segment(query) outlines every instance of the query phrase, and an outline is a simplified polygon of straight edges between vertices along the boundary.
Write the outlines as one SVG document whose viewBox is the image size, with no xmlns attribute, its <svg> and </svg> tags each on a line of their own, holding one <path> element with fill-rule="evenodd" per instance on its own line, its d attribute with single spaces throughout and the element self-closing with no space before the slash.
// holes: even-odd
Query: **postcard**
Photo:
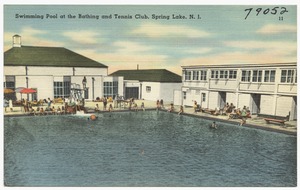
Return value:
<svg viewBox="0 0 300 190">
<path fill-rule="evenodd" d="M 297 187 L 297 4 L 146 4 L 16 4 L 5 3 L 3 7 L 3 85 L 3 180 L 4 188 L 15 187 L 86 187 L 277 187 Z"/>
</svg>

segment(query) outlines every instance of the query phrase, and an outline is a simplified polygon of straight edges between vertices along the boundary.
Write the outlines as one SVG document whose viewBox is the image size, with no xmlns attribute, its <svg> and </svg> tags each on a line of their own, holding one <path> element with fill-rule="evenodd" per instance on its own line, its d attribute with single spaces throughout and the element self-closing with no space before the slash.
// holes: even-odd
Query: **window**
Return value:
<svg viewBox="0 0 300 190">
<path fill-rule="evenodd" d="M 54 82 L 54 98 L 62 97 L 63 95 L 63 82 Z"/>
<path fill-rule="evenodd" d="M 207 77 L 207 71 L 203 70 L 201 70 L 201 73 L 200 80 L 207 80 L 206 75 Z"/>
<path fill-rule="evenodd" d="M 211 70 L 211 78 L 215 78 L 215 71 L 213 70 Z"/>
<path fill-rule="evenodd" d="M 112 97 L 114 99 L 117 94 L 118 94 L 118 81 L 115 81 L 111 82 L 104 82 L 103 88 L 104 88 L 103 92 L 104 96 L 108 97 Z"/>
<path fill-rule="evenodd" d="M 221 69 L 219 78 L 224 78 L 224 71 L 222 70 Z"/>
<path fill-rule="evenodd" d="M 275 75 L 276 71 L 274 70 L 265 70 L 264 73 L 264 82 L 275 82 Z"/>
<path fill-rule="evenodd" d="M 14 90 L 15 88 L 15 76 L 6 76 L 5 79 L 4 87 L 7 88 Z"/>
<path fill-rule="evenodd" d="M 191 80 L 191 71 L 185 71 L 185 80 Z"/>
<path fill-rule="evenodd" d="M 205 102 L 206 100 L 206 93 L 202 93 L 201 98 L 202 96 L 202 102 Z"/>
<path fill-rule="evenodd" d="M 151 92 L 151 86 L 146 86 L 146 92 L 149 92 L 147 93 Z"/>
<path fill-rule="evenodd" d="M 249 70 L 243 70 L 242 72 L 242 76 L 241 81 L 246 82 L 250 82 L 251 71 Z"/>
<path fill-rule="evenodd" d="M 88 99 L 89 97 L 89 90 L 90 89 L 86 88 L 84 90 L 84 99 Z"/>
<path fill-rule="evenodd" d="M 211 78 L 218 78 L 218 72 L 220 72 L 216 70 L 212 70 L 211 73 Z"/>
<path fill-rule="evenodd" d="M 199 80 L 199 71 L 193 71 L 193 80 Z"/>
<path fill-rule="evenodd" d="M 225 70 L 224 73 L 224 78 L 227 79 L 228 77 L 228 70 Z"/>
<path fill-rule="evenodd" d="M 229 70 L 229 79 L 236 79 L 237 77 L 237 71 L 235 70 Z"/>
<path fill-rule="evenodd" d="M 253 82 L 261 82 L 262 76 L 262 71 L 260 70 L 253 70 L 252 81 Z"/>
<path fill-rule="evenodd" d="M 36 88 L 31 88 L 35 90 L 36 90 L 36 93 L 32 93 L 32 97 L 31 95 L 32 101 L 37 100 L 37 90 Z"/>
<path fill-rule="evenodd" d="M 281 82 L 284 83 L 293 83 L 295 82 L 294 79 L 295 70 L 281 70 Z"/>
<path fill-rule="evenodd" d="M 71 77 L 69 76 L 65 76 L 64 75 L 62 83 L 61 81 L 55 81 L 54 84 L 54 98 L 66 98 L 70 96 L 70 94 L 71 88 L 70 90 L 71 82 Z"/>
</svg>

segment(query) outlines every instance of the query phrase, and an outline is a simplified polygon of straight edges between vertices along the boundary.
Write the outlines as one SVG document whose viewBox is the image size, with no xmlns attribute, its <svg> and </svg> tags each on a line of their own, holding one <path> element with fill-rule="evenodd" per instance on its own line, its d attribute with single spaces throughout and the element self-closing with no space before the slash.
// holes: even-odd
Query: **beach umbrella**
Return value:
<svg viewBox="0 0 300 190">
<path fill-rule="evenodd" d="M 20 93 L 23 94 L 29 94 L 36 93 L 36 90 L 35 90 L 31 88 L 25 88 L 21 90 Z"/>
<path fill-rule="evenodd" d="M 21 90 L 25 89 L 25 87 L 17 87 L 15 90 L 16 93 L 20 93 Z"/>
<path fill-rule="evenodd" d="M 7 88 L 4 89 L 4 94 L 7 94 L 14 93 L 14 90 Z"/>
</svg>

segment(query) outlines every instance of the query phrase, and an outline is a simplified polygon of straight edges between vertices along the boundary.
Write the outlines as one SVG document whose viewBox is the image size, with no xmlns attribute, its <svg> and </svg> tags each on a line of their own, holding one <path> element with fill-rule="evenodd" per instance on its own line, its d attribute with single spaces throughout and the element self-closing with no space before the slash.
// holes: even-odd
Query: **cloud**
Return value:
<svg viewBox="0 0 300 190">
<path fill-rule="evenodd" d="M 288 33 L 296 33 L 297 31 L 297 27 L 295 25 L 281 24 L 270 24 L 263 26 L 263 27 L 256 31 L 256 33 L 262 34 L 264 35 L 271 34 Z"/>
<path fill-rule="evenodd" d="M 222 42 L 227 46 L 241 49 L 252 50 L 259 50 L 264 52 L 265 51 L 271 51 L 276 52 L 280 54 L 286 54 L 288 55 L 297 51 L 297 46 L 296 42 L 278 41 L 228 41 L 226 42 Z"/>
<path fill-rule="evenodd" d="M 167 60 L 168 60 L 166 55 L 157 55 L 149 53 L 147 54 L 137 54 L 132 52 L 130 53 L 126 53 L 122 52 L 122 53 L 117 52 L 109 53 L 98 53 L 96 50 L 92 49 L 84 49 L 86 50 L 80 49 L 76 49 L 78 50 L 74 50 L 75 52 L 90 58 L 94 60 L 109 66 L 109 73 L 122 69 L 136 69 L 137 65 L 139 65 L 140 69 L 145 69 L 156 68 L 154 69 L 164 68 L 164 65 L 167 65 Z"/>
<path fill-rule="evenodd" d="M 205 54 L 211 52 L 212 52 L 213 49 L 211 48 L 195 48 L 193 49 L 185 50 L 185 53 L 194 54 Z"/>
<path fill-rule="evenodd" d="M 153 47 L 147 46 L 142 45 L 138 43 L 127 41 L 118 41 L 114 43 L 113 42 L 113 46 L 115 46 L 117 51 L 116 53 L 120 54 L 131 54 L 136 53 L 147 52 L 153 49 Z"/>
<path fill-rule="evenodd" d="M 63 36 L 70 38 L 73 41 L 80 44 L 95 44 L 99 43 L 98 40 L 100 35 L 99 32 L 92 31 L 86 30 L 83 30 L 79 31 L 67 31 L 63 33 Z"/>
<path fill-rule="evenodd" d="M 25 35 L 28 36 L 34 36 L 42 34 L 46 34 L 47 32 L 47 31 L 35 29 L 31 27 L 26 26 L 22 28 L 21 33 L 21 34 L 25 36 Z"/>
<path fill-rule="evenodd" d="M 149 23 L 150 24 L 144 24 L 132 32 L 132 34 L 139 35 L 144 35 L 151 38 L 171 37 L 179 37 L 196 38 L 200 38 L 209 37 L 210 35 L 209 33 L 201 30 L 192 28 L 187 26 L 173 25 L 165 25 Z"/>
<path fill-rule="evenodd" d="M 181 65 L 205 65 L 212 64 L 214 65 L 240 63 L 263 63 L 294 62 L 298 59 L 296 55 L 297 51 L 297 47 L 296 42 L 274 41 L 229 41 L 223 42 L 227 47 L 227 51 L 222 53 L 205 56 L 198 57 L 194 58 L 184 58 L 179 61 Z"/>
<path fill-rule="evenodd" d="M 47 38 L 40 37 L 40 35 L 44 35 L 48 33 L 47 31 L 46 31 L 35 29 L 31 27 L 23 27 L 19 33 L 5 32 L 4 35 L 4 45 L 5 43 L 4 49 L 5 51 L 12 47 L 12 36 L 16 34 L 20 35 L 22 38 L 21 37 L 22 43 L 22 45 L 32 46 L 36 46 L 61 47 L 65 44 L 64 43 L 56 41 L 50 40 Z"/>
</svg>

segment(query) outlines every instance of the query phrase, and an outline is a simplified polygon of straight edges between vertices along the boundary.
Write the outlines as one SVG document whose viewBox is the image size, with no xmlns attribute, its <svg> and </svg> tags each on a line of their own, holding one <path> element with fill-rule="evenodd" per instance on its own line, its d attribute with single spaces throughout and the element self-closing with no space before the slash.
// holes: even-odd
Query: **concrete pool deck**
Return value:
<svg viewBox="0 0 300 190">
<path fill-rule="evenodd" d="M 252 118 L 248 119 L 243 126 L 248 127 L 257 128 L 269 131 L 279 132 L 292 135 L 297 135 L 297 121 L 285 121 L 285 127 L 283 127 L 278 124 L 267 124 L 262 117 L 258 117 L 254 115 Z M 204 118 L 218 122 L 224 122 L 238 125 L 241 119 L 230 119 L 229 121 L 227 116 L 221 115 L 216 116 L 209 114 L 200 112 L 194 113 L 194 109 L 191 107 L 184 107 L 184 115 L 189 115 L 195 117 Z M 30 115 L 24 112 L 21 107 L 14 107 L 12 113 L 7 107 L 7 112 L 3 111 L 4 116 L 15 116 Z M 140 100 L 136 100 L 139 110 L 142 102 L 144 101 L 145 109 L 156 109 L 156 101 Z M 88 102 L 84 106 L 90 110 L 94 110 L 95 105 L 98 103 L 100 110 L 103 110 L 103 102 Z M 128 110 L 128 106 L 124 107 L 113 108 L 115 109 L 112 111 L 121 111 Z M 165 107 L 166 108 L 162 110 L 166 111 L 170 106 L 170 102 L 164 102 Z M 180 106 L 174 106 L 175 111 L 173 112 L 178 113 Z M 53 104 L 50 106 L 54 106 L 56 109 L 59 105 L 61 108 L 62 104 Z M 42 107 L 47 108 L 46 103 Z M 111 104 L 114 106 L 112 102 L 107 104 Z M 36 107 L 33 108 L 36 109 Z"/>
</svg>

